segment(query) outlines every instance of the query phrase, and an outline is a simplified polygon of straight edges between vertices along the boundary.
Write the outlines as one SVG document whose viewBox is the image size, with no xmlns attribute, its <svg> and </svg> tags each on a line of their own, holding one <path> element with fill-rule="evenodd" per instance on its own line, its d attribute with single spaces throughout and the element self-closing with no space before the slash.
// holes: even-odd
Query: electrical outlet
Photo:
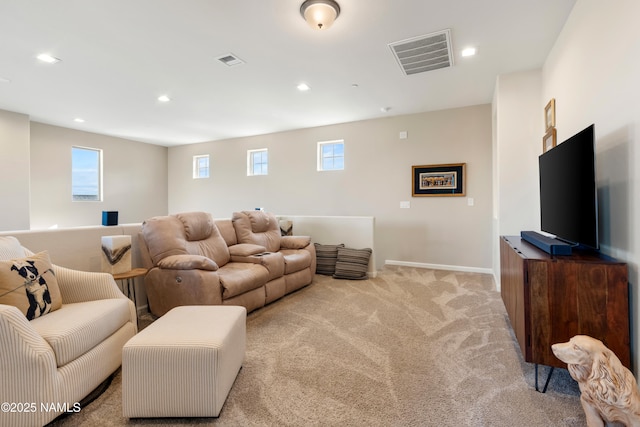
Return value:
<svg viewBox="0 0 640 427">
<path fill-rule="evenodd" d="M 409 209 L 410 207 L 410 201 L 401 201 L 400 204 L 400 208 L 405 209 Z"/>
</svg>

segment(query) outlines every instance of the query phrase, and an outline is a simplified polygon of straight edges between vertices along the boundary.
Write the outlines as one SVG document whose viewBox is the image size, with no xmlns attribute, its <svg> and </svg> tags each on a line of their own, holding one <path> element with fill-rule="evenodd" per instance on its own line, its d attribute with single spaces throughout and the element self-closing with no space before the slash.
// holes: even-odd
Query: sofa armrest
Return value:
<svg viewBox="0 0 640 427">
<path fill-rule="evenodd" d="M 25 316 L 18 308 L 8 305 L 0 304 L 0 339 L 3 344 L 0 353 L 0 364 L 3 368 L 3 379 L 0 386 L 0 401 L 4 402 L 33 401 L 34 396 L 44 390 L 53 390 L 57 367 L 54 352 L 47 342 L 37 333 Z"/>
<path fill-rule="evenodd" d="M 90 301 L 94 300 L 118 298 L 126 298 L 117 285 L 112 275 L 108 273 L 79 271 L 55 265 L 52 266 L 59 286 L 64 304 Z"/>
<path fill-rule="evenodd" d="M 247 243 L 243 243 L 241 244 L 237 244 L 229 247 L 229 251 L 231 256 L 242 257 L 246 257 L 262 253 L 267 252 L 266 248 L 260 245 Z"/>
<path fill-rule="evenodd" d="M 311 236 L 282 236 L 280 245 L 281 249 L 301 249 L 306 248 L 310 244 L 311 240 Z"/>
<path fill-rule="evenodd" d="M 217 272 L 197 269 L 183 270 L 154 267 L 147 274 L 144 280 L 150 311 L 157 316 L 161 316 L 174 307 L 186 305 L 222 305 L 222 288 Z"/>
<path fill-rule="evenodd" d="M 185 255 L 171 255 L 162 259 L 158 262 L 158 266 L 162 269 L 185 270 L 197 269 L 201 270 L 216 271 L 220 267 L 212 260 L 204 256 L 187 254 Z"/>
</svg>

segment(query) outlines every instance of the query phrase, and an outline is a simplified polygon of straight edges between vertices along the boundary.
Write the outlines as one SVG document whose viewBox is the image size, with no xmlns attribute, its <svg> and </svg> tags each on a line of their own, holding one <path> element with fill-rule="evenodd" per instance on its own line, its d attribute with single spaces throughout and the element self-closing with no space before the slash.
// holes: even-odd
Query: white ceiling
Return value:
<svg viewBox="0 0 640 427">
<path fill-rule="evenodd" d="M 491 102 L 498 74 L 541 67 L 576 0 L 338 0 L 343 11 L 332 27 L 324 31 L 312 30 L 299 15 L 300 0 L 0 0 L 0 109 L 27 114 L 34 121 L 168 146 L 224 139 L 395 115 L 415 113 Z M 450 28 L 455 66 L 412 76 L 404 75 L 387 44 Z M 234 67 L 225 66 L 215 58 L 231 52 L 247 63 Z M 44 64 L 34 57 L 44 51 L 62 60 L 56 64 Z M 474 57 L 462 58 L 459 51 L 468 46 L 476 46 L 478 54 Z M 295 86 L 305 81 L 312 90 L 300 93 Z M 156 98 L 166 93 L 172 102 L 160 103 Z M 76 117 L 84 118 L 84 123 L 73 122 Z"/>
</svg>

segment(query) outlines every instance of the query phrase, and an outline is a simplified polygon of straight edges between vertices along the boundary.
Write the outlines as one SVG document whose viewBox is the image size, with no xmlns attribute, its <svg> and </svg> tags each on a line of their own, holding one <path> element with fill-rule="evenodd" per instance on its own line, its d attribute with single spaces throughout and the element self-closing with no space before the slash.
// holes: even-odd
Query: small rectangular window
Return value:
<svg viewBox="0 0 640 427">
<path fill-rule="evenodd" d="M 317 171 L 344 170 L 344 140 L 337 140 L 335 141 L 318 142 L 318 154 Z"/>
<path fill-rule="evenodd" d="M 256 150 L 247 150 L 247 176 L 264 175 L 268 175 L 268 149 L 258 149 Z"/>
<path fill-rule="evenodd" d="M 73 201 L 102 201 L 102 150 L 98 149 L 79 147 L 72 147 L 72 183 L 71 188 Z"/>
<path fill-rule="evenodd" d="M 209 155 L 197 155 L 193 157 L 193 179 L 208 178 L 210 177 Z"/>
</svg>

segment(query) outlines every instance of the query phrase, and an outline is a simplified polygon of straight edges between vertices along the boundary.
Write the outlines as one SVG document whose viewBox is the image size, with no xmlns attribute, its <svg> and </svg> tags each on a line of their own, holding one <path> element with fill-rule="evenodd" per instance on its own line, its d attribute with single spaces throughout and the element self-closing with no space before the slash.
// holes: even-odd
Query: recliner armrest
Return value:
<svg viewBox="0 0 640 427">
<path fill-rule="evenodd" d="M 246 257 L 262 253 L 267 252 L 266 248 L 260 245 L 247 243 L 243 243 L 241 244 L 237 244 L 229 247 L 229 251 L 231 256 L 242 257 Z"/>
<path fill-rule="evenodd" d="M 280 245 L 281 249 L 302 249 L 307 247 L 311 242 L 311 236 L 282 236 Z"/>
<path fill-rule="evenodd" d="M 216 271 L 220 267 L 212 260 L 204 256 L 186 254 L 188 255 L 172 255 L 164 258 L 158 262 L 157 266 L 163 269 L 184 270 L 198 269 L 201 270 Z"/>
</svg>

